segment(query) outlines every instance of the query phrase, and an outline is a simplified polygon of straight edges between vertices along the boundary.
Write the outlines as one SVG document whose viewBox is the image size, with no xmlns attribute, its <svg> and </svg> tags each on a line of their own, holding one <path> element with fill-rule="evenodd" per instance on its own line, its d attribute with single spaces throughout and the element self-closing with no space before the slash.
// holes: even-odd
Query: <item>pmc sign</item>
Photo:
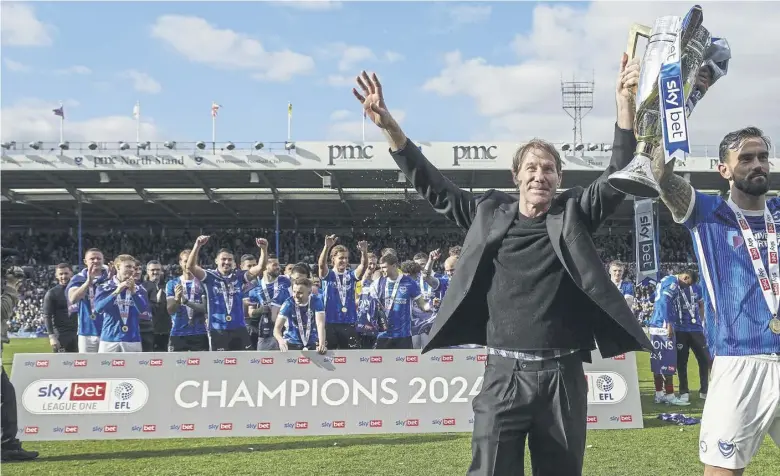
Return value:
<svg viewBox="0 0 780 476">
<path fill-rule="evenodd" d="M 459 166 L 461 161 L 476 161 L 495 160 L 498 158 L 497 153 L 498 146 L 453 146 L 453 166 Z"/>
<path fill-rule="evenodd" d="M 328 152 L 329 157 L 328 161 L 328 165 L 334 166 L 336 160 L 371 160 L 373 157 L 373 146 L 371 145 L 362 146 L 354 145 L 328 145 Z"/>
</svg>

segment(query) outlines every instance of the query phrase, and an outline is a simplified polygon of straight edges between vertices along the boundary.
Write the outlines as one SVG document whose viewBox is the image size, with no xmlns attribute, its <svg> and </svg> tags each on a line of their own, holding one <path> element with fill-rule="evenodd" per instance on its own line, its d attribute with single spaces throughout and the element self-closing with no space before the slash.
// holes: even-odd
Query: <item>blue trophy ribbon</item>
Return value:
<svg viewBox="0 0 780 476">
<path fill-rule="evenodd" d="M 688 136 L 685 93 L 681 70 L 680 57 L 680 44 L 679 35 L 672 52 L 662 66 L 659 76 L 660 108 L 664 144 L 665 158 L 667 163 L 675 158 L 682 160 L 690 151 Z"/>
</svg>

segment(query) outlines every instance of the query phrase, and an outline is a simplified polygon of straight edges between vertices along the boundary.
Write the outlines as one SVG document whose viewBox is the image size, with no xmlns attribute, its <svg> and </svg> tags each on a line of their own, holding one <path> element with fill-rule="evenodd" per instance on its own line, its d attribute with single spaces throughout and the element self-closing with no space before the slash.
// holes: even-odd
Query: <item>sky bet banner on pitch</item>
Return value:
<svg viewBox="0 0 780 476">
<path fill-rule="evenodd" d="M 26 440 L 106 439 L 184 437 L 398 433 L 470 432 L 473 424 L 472 399 L 479 393 L 487 357 L 482 349 L 455 349 L 422 355 L 414 351 L 349 351 L 321 356 L 313 352 L 262 352 L 95 354 L 15 354 L 11 379 L 17 391 L 20 437 Z M 588 428 L 599 429 L 641 428 L 643 424 L 634 354 L 603 360 L 594 353 L 594 364 L 586 366 L 588 382 Z"/>
<path fill-rule="evenodd" d="M 386 142 L 296 142 L 294 149 L 288 151 L 280 144 L 270 144 L 256 151 L 250 144 L 237 144 L 234 150 L 214 148 L 209 143 L 202 151 L 193 144 L 178 143 L 175 149 L 167 149 L 161 144 L 155 144 L 146 149 L 131 148 L 121 151 L 115 145 L 90 151 L 87 144 L 71 143 L 69 150 L 60 151 L 55 144 L 44 144 L 37 150 L 18 145 L 16 149 L 2 149 L 2 167 L 4 171 L 40 171 L 63 170 L 119 171 L 198 170 L 340 170 L 398 170 Z M 510 170 L 513 156 L 521 144 L 500 142 L 473 143 L 469 142 L 422 142 L 416 144 L 432 164 L 440 170 Z M 575 153 L 561 151 L 564 170 L 585 171 L 603 171 L 609 164 L 611 152 L 595 150 Z M 717 172 L 717 147 L 713 146 L 705 151 L 692 150 L 690 156 L 676 163 L 675 170 L 682 172 Z M 773 170 L 780 164 L 780 160 L 770 159 Z"/>
</svg>

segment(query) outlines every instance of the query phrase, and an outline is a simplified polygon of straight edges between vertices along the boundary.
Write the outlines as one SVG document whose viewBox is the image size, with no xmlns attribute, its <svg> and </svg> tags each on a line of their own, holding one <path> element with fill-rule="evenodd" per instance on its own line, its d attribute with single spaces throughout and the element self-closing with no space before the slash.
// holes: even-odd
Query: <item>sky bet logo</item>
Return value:
<svg viewBox="0 0 780 476">
<path fill-rule="evenodd" d="M 269 422 L 259 422 L 257 423 L 251 423 L 247 424 L 247 429 L 266 430 L 270 430 L 271 428 L 271 423 Z"/>
<path fill-rule="evenodd" d="M 232 431 L 233 427 L 233 423 L 221 423 L 219 424 L 209 424 L 208 429 L 212 431 Z"/>
<path fill-rule="evenodd" d="M 469 361 L 486 362 L 487 360 L 487 355 L 485 354 L 479 354 L 477 355 L 471 355 L 467 356 L 466 360 Z"/>
<path fill-rule="evenodd" d="M 63 362 L 63 366 L 72 367 L 87 367 L 87 360 L 86 360 L 80 359 L 82 360 L 64 361 Z"/>
<path fill-rule="evenodd" d="M 289 358 L 287 359 L 287 363 L 308 364 L 311 362 L 310 358 L 301 356 L 303 357 L 293 358 Z"/>
<path fill-rule="evenodd" d="M 179 365 L 196 366 L 200 365 L 200 358 L 188 358 L 186 359 L 177 359 L 176 364 Z"/>
<path fill-rule="evenodd" d="M 67 426 L 63 427 L 54 427 L 53 430 L 54 433 L 73 434 L 77 434 L 78 432 L 78 426 Z"/>
<path fill-rule="evenodd" d="M 104 433 L 116 433 L 118 429 L 117 425 L 106 425 L 102 426 L 94 426 L 92 430 L 93 432 Z"/>
<path fill-rule="evenodd" d="M 156 432 L 156 425 L 135 425 L 131 428 L 133 432 Z"/>
<path fill-rule="evenodd" d="M 383 426 L 383 420 L 372 420 L 368 421 L 360 421 L 358 424 L 359 427 L 378 428 L 382 428 Z"/>
<path fill-rule="evenodd" d="M 441 419 L 438 419 L 432 420 L 432 424 L 434 425 L 449 426 L 455 426 L 456 422 L 457 421 L 453 418 L 445 418 Z"/>
<path fill-rule="evenodd" d="M 102 366 L 119 367 L 124 367 L 125 365 L 125 361 L 121 359 L 115 359 L 113 360 L 103 360 L 101 363 Z"/>
<path fill-rule="evenodd" d="M 70 387 L 70 401 L 101 401 L 105 399 L 106 395 L 106 390 L 107 384 L 104 382 L 74 382 Z M 57 386 L 50 384 L 38 389 L 38 396 L 41 398 L 55 398 L 61 400 L 68 394 L 69 386 Z"/>
<path fill-rule="evenodd" d="M 396 426 L 413 427 L 418 427 L 419 425 L 419 419 L 408 419 L 404 420 L 397 420 L 396 422 Z"/>
<path fill-rule="evenodd" d="M 382 356 L 372 356 L 368 357 L 360 357 L 360 362 L 377 363 L 382 363 Z"/>
<path fill-rule="evenodd" d="M 149 360 L 140 360 L 138 361 L 139 365 L 144 366 L 159 367 L 163 366 L 163 360 L 161 359 L 151 359 Z"/>
<path fill-rule="evenodd" d="M 214 358 L 213 363 L 219 365 L 219 364 L 226 365 L 237 365 L 237 358 L 233 357 L 227 357 L 223 359 L 221 358 L 215 359 Z"/>
<path fill-rule="evenodd" d="M 37 360 L 35 361 L 26 361 L 25 363 L 25 367 L 46 368 L 50 365 L 48 360 Z"/>
<path fill-rule="evenodd" d="M 345 421 L 326 421 L 321 424 L 322 429 L 323 428 L 344 429 L 345 429 L 346 425 Z"/>
<path fill-rule="evenodd" d="M 178 425 L 176 424 L 170 426 L 170 430 L 175 431 L 194 431 L 195 429 L 195 424 L 189 423 L 185 424 Z"/>
<path fill-rule="evenodd" d="M 250 364 L 273 365 L 274 361 L 273 357 L 266 357 L 264 358 L 259 358 L 261 359 L 253 358 L 250 360 Z"/>
<path fill-rule="evenodd" d="M 308 429 L 308 422 L 304 421 L 298 421 L 294 422 L 288 422 L 284 424 L 284 428 L 286 428 L 298 430 L 304 430 Z"/>
<path fill-rule="evenodd" d="M 430 360 L 432 361 L 436 361 L 444 363 L 449 363 L 454 362 L 454 356 L 452 355 L 444 355 L 440 356 L 431 356 Z"/>
<path fill-rule="evenodd" d="M 324 357 L 324 362 L 327 362 L 335 364 L 344 364 L 347 362 L 347 358 L 343 356 L 335 356 L 333 357 Z"/>
<path fill-rule="evenodd" d="M 419 357 L 416 355 L 409 355 L 405 356 L 399 356 L 395 358 L 396 362 L 415 363 L 419 362 Z"/>
</svg>

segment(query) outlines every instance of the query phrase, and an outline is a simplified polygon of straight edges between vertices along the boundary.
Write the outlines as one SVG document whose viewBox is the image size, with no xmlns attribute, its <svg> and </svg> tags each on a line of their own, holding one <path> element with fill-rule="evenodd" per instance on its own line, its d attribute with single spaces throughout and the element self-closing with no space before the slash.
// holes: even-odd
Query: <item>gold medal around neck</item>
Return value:
<svg viewBox="0 0 780 476">
<path fill-rule="evenodd" d="M 776 334 L 780 335 L 780 320 L 776 317 L 774 317 L 769 323 L 769 327 L 771 331 L 775 334 Z"/>
<path fill-rule="evenodd" d="M 93 320 L 97 319 L 96 318 L 96 314 L 95 313 L 91 313 L 90 315 L 90 319 Z"/>
<path fill-rule="evenodd" d="M 304 346 L 302 350 L 304 351 L 308 351 L 309 350 L 308 347 Z"/>
<path fill-rule="evenodd" d="M 347 307 L 342 307 L 341 310 L 342 313 L 346 313 L 347 311 Z"/>
<path fill-rule="evenodd" d="M 226 319 L 226 322 L 231 322 L 232 320 L 232 316 L 228 315 L 227 315 L 225 319 Z"/>
<path fill-rule="evenodd" d="M 129 329 L 128 326 L 124 326 L 121 328 L 122 332 L 127 333 Z"/>
</svg>

